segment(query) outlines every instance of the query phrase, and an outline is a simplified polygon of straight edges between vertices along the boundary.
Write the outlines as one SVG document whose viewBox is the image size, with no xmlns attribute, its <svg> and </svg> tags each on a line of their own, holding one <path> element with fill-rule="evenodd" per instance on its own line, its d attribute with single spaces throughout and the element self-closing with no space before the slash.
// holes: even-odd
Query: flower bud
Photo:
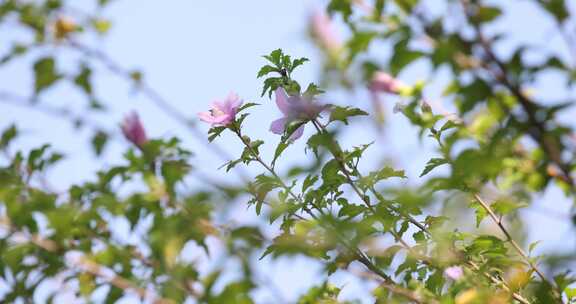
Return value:
<svg viewBox="0 0 576 304">
<path fill-rule="evenodd" d="M 125 117 L 121 127 L 124 135 L 126 139 L 141 149 L 146 142 L 147 142 L 147 138 L 145 130 L 141 122 L 137 113 L 136 112 L 132 112 Z"/>
<path fill-rule="evenodd" d="M 57 19 L 55 23 L 54 22 L 55 37 L 60 40 L 65 38 L 71 33 L 77 30 L 77 26 L 74 21 L 70 18 L 65 16 L 62 16 Z"/>
</svg>

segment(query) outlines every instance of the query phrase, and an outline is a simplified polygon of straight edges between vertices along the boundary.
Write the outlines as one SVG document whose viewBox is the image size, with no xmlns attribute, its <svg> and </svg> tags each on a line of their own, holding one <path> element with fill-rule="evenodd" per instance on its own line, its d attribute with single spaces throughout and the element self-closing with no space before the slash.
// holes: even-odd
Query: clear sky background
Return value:
<svg viewBox="0 0 576 304">
<path fill-rule="evenodd" d="M 268 98 L 260 98 L 261 81 L 254 76 L 264 61 L 260 56 L 281 47 L 286 53 L 311 59 L 295 76 L 302 84 L 320 79 L 321 65 L 319 54 L 306 35 L 308 17 L 316 9 L 322 7 L 322 1 L 287 0 L 283 1 L 257 0 L 242 1 L 222 0 L 198 1 L 152 1 L 118 0 L 102 13 L 114 23 L 110 34 L 104 38 L 93 37 L 90 44 L 102 49 L 123 66 L 143 70 L 145 79 L 186 116 L 191 117 L 207 108 L 210 101 L 227 95 L 229 91 L 235 91 L 247 101 L 262 103 L 247 120 L 246 129 L 251 137 L 264 139 L 269 144 L 263 152 L 269 157 L 278 137 L 268 132 L 269 123 L 281 115 Z M 29 148 L 46 141 L 67 155 L 66 161 L 51 172 L 49 182 L 58 189 L 64 189 L 69 184 L 91 179 L 94 171 L 103 166 L 119 163 L 127 143 L 114 140 L 102 159 L 95 159 L 87 147 L 89 133 L 73 131 L 68 122 L 25 109 L 0 104 L 0 128 L 16 121 L 25 134 L 17 143 L 17 148 Z M 96 118 L 103 125 L 116 129 L 124 114 L 133 109 L 138 111 L 151 137 L 179 136 L 196 155 L 194 166 L 205 172 L 214 172 L 223 162 L 207 150 L 205 141 L 197 141 L 184 129 L 145 98 L 131 90 L 126 82 L 99 66 L 96 79 L 96 91 L 99 98 L 110 107 L 110 111 Z M 419 182 L 417 177 L 428 159 L 434 155 L 434 145 L 426 140 L 419 141 L 414 130 L 401 115 L 392 115 L 390 110 L 396 100 L 384 100 L 389 125 L 383 135 L 378 134 L 371 123 L 356 121 L 351 129 L 343 134 L 344 143 L 349 146 L 377 141 L 370 151 L 367 169 L 385 160 L 392 161 L 397 167 L 406 169 L 412 185 Z M 548 250 L 575 250 L 574 232 L 567 217 L 570 204 L 558 190 L 550 190 L 522 215 L 530 225 L 530 241 L 543 240 L 539 253 Z M 304 258 L 290 259 L 283 258 L 275 262 L 265 259 L 261 268 L 263 280 L 270 279 L 278 286 L 286 302 L 292 302 L 312 284 L 321 284 L 320 266 Z M 538 41 L 565 54 L 560 37 L 550 36 L 554 29 L 546 17 L 534 13 L 529 1 L 506 1 L 510 15 L 500 23 L 515 33 L 508 46 L 503 46 L 502 53 L 511 45 L 524 41 Z M 0 68 L 0 89 L 25 94 L 31 92 L 32 81 L 29 62 L 25 60 Z M 66 86 L 60 86 L 42 96 L 46 102 L 55 105 L 65 105 L 80 112 L 84 104 L 83 97 Z M 560 79 L 552 74 L 540 80 L 535 92 L 541 100 L 550 101 L 557 97 L 574 96 L 574 92 L 559 92 Z M 354 103 L 367 110 L 371 110 L 367 92 L 360 90 L 353 93 L 328 92 L 326 100 L 333 103 Z M 368 290 L 345 275 L 336 274 L 332 281 L 344 288 L 342 298 L 357 298 Z M 279 165 L 280 171 L 293 163 L 304 161 L 309 157 L 301 153 L 305 140 L 301 140 L 286 152 L 287 158 Z M 400 77 L 407 82 L 429 78 L 427 67 L 416 65 Z M 240 205 L 226 215 L 240 221 L 254 221 L 253 210 Z M 240 152 L 240 144 L 231 137 L 225 136 L 217 141 L 231 153 Z M 2 39 L 22 35 L 9 27 L 0 27 L 0 51 L 7 49 Z M 74 67 L 78 57 L 73 53 L 62 53 L 67 59 L 61 64 L 64 69 Z M 89 10 L 92 0 L 70 1 L 79 8 Z M 432 14 L 441 10 L 440 1 L 429 1 Z M 261 303 L 271 303 L 272 294 L 263 293 L 258 295 Z M 220 170 L 216 176 L 234 179 L 233 175 Z M 442 89 L 439 85 L 429 91 L 433 97 Z M 190 247 L 185 254 L 196 255 L 198 250 Z M 434 81 L 441 84 L 444 80 L 440 73 Z M 249 172 L 258 173 L 261 169 L 254 167 Z M 564 117 L 572 123 L 574 115 Z M 373 49 L 376 56 L 381 49 Z M 119 222 L 119 232 L 124 229 Z M 47 52 L 59 52 L 56 48 Z"/>
</svg>

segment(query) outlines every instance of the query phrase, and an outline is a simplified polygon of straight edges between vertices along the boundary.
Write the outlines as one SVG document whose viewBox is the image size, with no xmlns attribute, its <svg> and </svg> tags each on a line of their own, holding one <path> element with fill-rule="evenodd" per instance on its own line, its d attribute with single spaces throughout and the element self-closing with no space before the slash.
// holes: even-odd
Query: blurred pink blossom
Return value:
<svg viewBox="0 0 576 304">
<path fill-rule="evenodd" d="M 342 46 L 342 44 L 335 30 L 334 30 L 331 18 L 322 11 L 316 11 L 311 18 L 311 28 L 312 36 L 320 42 L 321 46 L 325 48 L 330 51 L 335 51 L 339 50 Z"/>
<path fill-rule="evenodd" d="M 211 105 L 211 109 L 209 111 L 203 112 L 198 113 L 198 117 L 203 121 L 209 123 L 213 126 L 226 126 L 235 120 L 235 116 L 239 108 L 242 104 L 242 101 L 237 94 L 231 92 L 224 101 L 217 100 L 213 101 Z"/>
<path fill-rule="evenodd" d="M 286 128 L 291 122 L 299 120 L 303 120 L 303 121 L 315 119 L 321 112 L 327 108 L 327 106 L 317 103 L 302 96 L 288 96 L 285 90 L 280 87 L 275 90 L 276 104 L 284 116 L 283 117 L 272 122 L 270 127 L 270 131 L 279 135 L 284 134 Z M 302 136 L 304 129 L 304 124 L 297 129 L 290 135 L 290 140 L 294 141 Z"/>
<path fill-rule="evenodd" d="M 444 270 L 444 274 L 449 278 L 453 280 L 459 280 L 463 275 L 463 269 L 459 266 L 453 266 L 449 267 Z"/>
<path fill-rule="evenodd" d="M 387 73 L 379 71 L 374 74 L 371 81 L 369 85 L 369 89 L 374 93 L 383 92 L 393 94 L 399 94 L 401 89 L 406 86 L 403 83 Z"/>
<path fill-rule="evenodd" d="M 141 148 L 147 142 L 147 138 L 145 130 L 141 122 L 137 113 L 134 111 L 125 116 L 121 127 L 124 137 L 135 145 Z"/>
</svg>

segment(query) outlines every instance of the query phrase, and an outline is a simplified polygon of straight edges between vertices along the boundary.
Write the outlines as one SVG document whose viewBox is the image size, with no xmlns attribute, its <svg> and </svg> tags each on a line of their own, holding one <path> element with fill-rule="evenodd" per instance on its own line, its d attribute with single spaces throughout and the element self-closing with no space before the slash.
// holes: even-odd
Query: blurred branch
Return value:
<svg viewBox="0 0 576 304">
<path fill-rule="evenodd" d="M 133 83 L 136 88 L 150 100 L 161 110 L 167 115 L 186 127 L 198 141 L 204 142 L 219 158 L 226 162 L 230 161 L 232 158 L 228 153 L 219 146 L 213 143 L 208 145 L 207 136 L 199 130 L 192 120 L 187 118 L 182 111 L 175 107 L 155 89 L 151 85 L 145 81 L 140 73 L 136 71 L 131 71 L 123 67 L 105 53 L 97 49 L 91 48 L 76 41 L 69 40 L 67 45 L 87 57 L 92 58 L 104 65 L 109 71 L 126 80 L 130 83 Z M 240 169 L 236 171 L 244 183 L 251 180 L 245 172 Z"/>
<path fill-rule="evenodd" d="M 173 304 L 174 301 L 156 296 L 146 289 L 136 285 L 131 281 L 119 275 L 82 255 L 72 266 L 78 267 L 82 271 L 101 278 L 107 281 L 112 285 L 123 290 L 130 290 L 135 292 L 143 299 L 153 299 L 151 303 L 158 304 Z M 11 234 L 18 236 L 21 236 L 29 242 L 44 250 L 64 257 L 64 249 L 60 247 L 57 243 L 49 239 L 44 238 L 37 234 L 30 234 L 18 231 L 15 227 L 10 224 L 10 220 L 3 216 L 0 220 L 0 227 L 7 230 Z"/>
<path fill-rule="evenodd" d="M 516 242 L 512 237 L 510 233 L 507 229 L 503 224 L 501 219 L 496 215 L 492 209 L 477 193 L 473 195 L 476 200 L 488 214 L 490 217 L 499 228 L 505 236 L 507 242 L 509 242 L 515 250 L 540 278 L 542 282 L 549 286 L 554 296 L 557 300 L 560 299 L 562 291 L 559 291 L 557 287 L 550 281 L 546 277 L 543 273 L 534 263 L 524 251 Z M 559 300 L 559 304 L 563 301 Z"/>
<path fill-rule="evenodd" d="M 27 97 L 13 93 L 8 91 L 0 90 L 0 102 L 7 105 L 30 109 L 53 117 L 64 118 L 72 122 L 73 126 L 80 127 L 86 124 L 96 130 L 104 130 L 106 129 L 96 122 L 84 115 L 76 114 L 64 107 L 57 107 L 49 105 L 45 102 L 40 101 L 37 97 Z"/>
<path fill-rule="evenodd" d="M 512 297 L 520 303 L 525 304 L 529 304 L 532 303 L 523 297 L 523 296 L 516 292 L 513 292 L 509 285 L 503 280 L 496 277 L 487 272 L 482 272 L 483 275 L 487 278 L 493 283 L 499 285 L 505 290 L 511 293 Z M 480 267 L 477 266 L 474 262 L 470 261 L 469 261 L 465 264 L 474 271 L 481 271 Z"/>
</svg>

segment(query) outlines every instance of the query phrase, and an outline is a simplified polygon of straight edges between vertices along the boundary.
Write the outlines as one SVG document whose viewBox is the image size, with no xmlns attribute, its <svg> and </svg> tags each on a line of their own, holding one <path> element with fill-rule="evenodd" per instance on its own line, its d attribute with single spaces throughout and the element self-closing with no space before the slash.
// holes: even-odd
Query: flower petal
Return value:
<svg viewBox="0 0 576 304">
<path fill-rule="evenodd" d="M 196 115 L 200 118 L 199 119 L 205 122 L 212 123 L 214 121 L 214 117 L 212 116 L 211 112 L 207 111 L 205 112 L 201 112 Z"/>
<path fill-rule="evenodd" d="M 220 112 L 224 112 L 226 106 L 225 102 L 223 102 L 219 100 L 215 100 L 211 102 L 211 109 Z"/>
<path fill-rule="evenodd" d="M 214 117 L 212 122 L 213 124 L 228 125 L 229 123 L 233 121 L 234 117 L 233 115 L 227 114 L 224 114 Z"/>
<path fill-rule="evenodd" d="M 234 92 L 230 92 L 226 100 L 226 112 L 236 112 L 239 107 L 241 106 L 242 102 L 242 101 L 239 96 L 235 93 Z"/>
<path fill-rule="evenodd" d="M 281 112 L 286 116 L 290 114 L 290 106 L 288 101 L 288 97 L 284 89 L 280 87 L 275 90 L 276 103 Z"/>
<path fill-rule="evenodd" d="M 301 137 L 303 135 L 305 126 L 304 124 L 301 126 L 292 133 L 289 139 L 291 140 L 289 141 L 294 141 Z"/>
<path fill-rule="evenodd" d="M 287 120 L 287 119 L 288 118 L 285 117 L 275 120 L 271 123 L 270 130 L 272 132 L 275 134 L 281 135 L 284 133 Z"/>
</svg>

